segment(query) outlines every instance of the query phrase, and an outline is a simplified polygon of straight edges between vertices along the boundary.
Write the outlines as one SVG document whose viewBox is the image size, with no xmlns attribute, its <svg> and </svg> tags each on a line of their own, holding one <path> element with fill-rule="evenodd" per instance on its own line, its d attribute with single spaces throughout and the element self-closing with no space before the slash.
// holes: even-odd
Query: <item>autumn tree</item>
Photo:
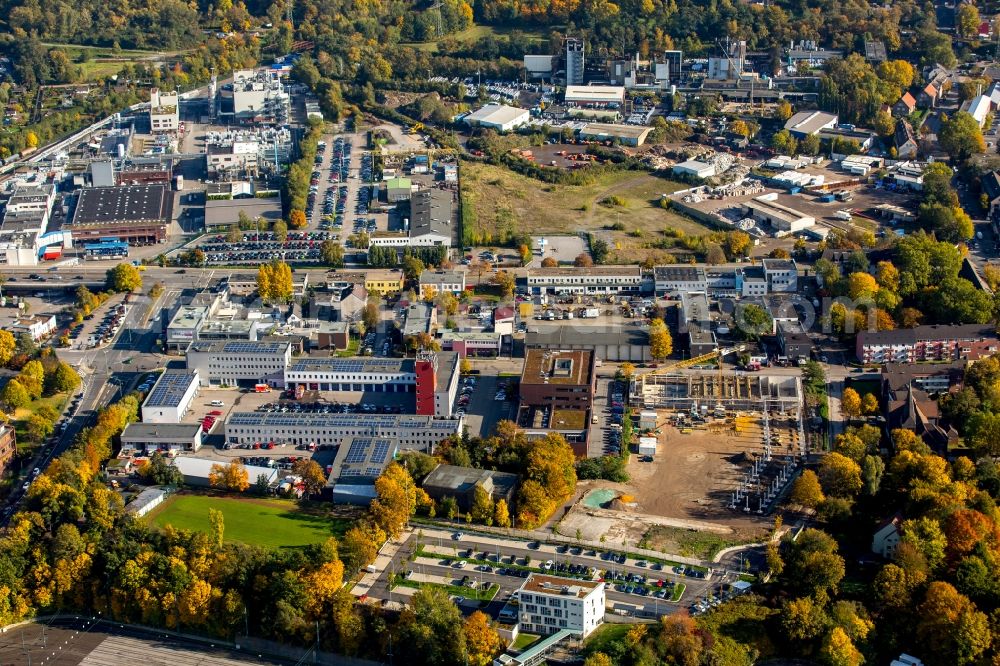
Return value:
<svg viewBox="0 0 1000 666">
<path fill-rule="evenodd" d="M 142 278 L 140 273 L 136 267 L 128 263 L 121 263 L 107 271 L 106 284 L 107 289 L 113 292 L 131 292 L 142 288 Z"/>
<path fill-rule="evenodd" d="M 866 415 L 875 415 L 879 413 L 880 408 L 878 399 L 874 393 L 866 393 L 862 399 L 861 411 Z"/>
<path fill-rule="evenodd" d="M 0 365 L 6 366 L 10 361 L 14 355 L 16 348 L 16 340 L 13 334 L 5 330 L 0 330 Z"/>
<path fill-rule="evenodd" d="M 507 298 L 513 294 L 515 287 L 515 276 L 507 271 L 501 270 L 496 272 L 491 281 L 498 287 L 502 297 Z"/>
<path fill-rule="evenodd" d="M 663 360 L 669 357 L 672 353 L 672 338 L 668 329 L 664 321 L 657 317 L 650 322 L 649 330 L 649 334 L 650 355 L 657 360 Z"/>
<path fill-rule="evenodd" d="M 289 214 L 288 227 L 292 229 L 304 229 L 308 224 L 306 215 L 304 211 L 297 209 L 292 209 Z"/>
<path fill-rule="evenodd" d="M 917 610 L 916 639 L 923 645 L 934 646 L 933 657 L 928 663 L 961 665 L 975 663 L 989 648 L 992 638 L 989 619 L 965 596 L 961 594 L 949 583 L 937 581 L 928 586 L 924 599 Z"/>
<path fill-rule="evenodd" d="M 15 409 L 24 407 L 30 403 L 31 397 L 21 382 L 15 378 L 8 381 L 0 393 L 0 400 L 11 409 Z"/>
<path fill-rule="evenodd" d="M 474 611 L 465 621 L 463 626 L 467 647 L 468 658 L 466 662 L 474 666 L 489 666 L 502 649 L 504 644 L 489 617 L 481 611 Z"/>
<path fill-rule="evenodd" d="M 511 522 L 508 505 L 505 499 L 501 498 L 495 502 L 493 524 L 498 527 L 507 528 L 511 527 Z"/>
<path fill-rule="evenodd" d="M 495 510 L 494 504 L 489 492 L 481 484 L 477 484 L 473 490 L 473 501 L 469 512 L 474 521 L 487 524 L 492 524 Z"/>
<path fill-rule="evenodd" d="M 828 494 L 840 497 L 850 497 L 855 495 L 860 491 L 862 486 L 860 465 L 853 460 L 837 452 L 833 452 L 826 455 L 820 463 L 818 476 L 824 490 Z"/>
<path fill-rule="evenodd" d="M 574 262 L 574 266 L 579 267 L 592 267 L 595 263 L 588 253 L 581 253 L 575 257 Z"/>
<path fill-rule="evenodd" d="M 865 661 L 863 655 L 854 645 L 847 633 L 840 627 L 835 627 L 827 634 L 820 652 L 821 661 L 828 666 L 861 666 Z"/>
<path fill-rule="evenodd" d="M 825 498 L 818 478 L 815 472 L 811 470 L 805 470 L 793 484 L 789 499 L 793 503 L 806 508 L 815 509 L 823 502 Z"/>
<path fill-rule="evenodd" d="M 544 268 L 548 268 L 557 267 L 559 264 L 555 258 L 551 257 L 547 257 L 542 260 L 541 265 Z"/>
<path fill-rule="evenodd" d="M 316 461 L 302 458 L 294 462 L 292 466 L 292 474 L 301 478 L 307 493 L 314 496 L 321 493 L 326 484 L 326 476 L 324 470 Z"/>
<path fill-rule="evenodd" d="M 247 469 L 239 461 L 234 461 L 224 465 L 220 464 L 213 464 L 210 469 L 209 480 L 210 486 L 234 492 L 244 492 L 250 485 Z"/>
<path fill-rule="evenodd" d="M 396 538 L 401 532 L 416 510 L 416 489 L 412 479 L 406 469 L 393 461 L 375 482 L 376 497 L 370 504 L 370 512 L 375 523 L 392 538 Z"/>
<path fill-rule="evenodd" d="M 848 387 L 843 390 L 841 398 L 841 409 L 844 414 L 852 418 L 856 418 L 860 416 L 862 411 L 862 403 L 860 395 L 854 388 Z"/>
</svg>

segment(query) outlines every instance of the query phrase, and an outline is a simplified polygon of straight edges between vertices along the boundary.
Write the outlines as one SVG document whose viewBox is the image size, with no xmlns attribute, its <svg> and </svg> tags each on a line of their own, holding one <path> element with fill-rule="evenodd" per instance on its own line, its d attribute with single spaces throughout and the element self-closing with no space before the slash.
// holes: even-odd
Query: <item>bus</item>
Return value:
<svg viewBox="0 0 1000 666">
<path fill-rule="evenodd" d="M 85 260 L 102 260 L 128 257 L 129 251 L 129 247 L 128 243 L 116 240 L 101 239 L 103 240 L 99 243 L 84 244 L 85 256 Z"/>
<path fill-rule="evenodd" d="M 255 384 L 255 392 L 259 393 L 263 393 L 270 392 L 270 386 L 267 384 Z"/>
</svg>

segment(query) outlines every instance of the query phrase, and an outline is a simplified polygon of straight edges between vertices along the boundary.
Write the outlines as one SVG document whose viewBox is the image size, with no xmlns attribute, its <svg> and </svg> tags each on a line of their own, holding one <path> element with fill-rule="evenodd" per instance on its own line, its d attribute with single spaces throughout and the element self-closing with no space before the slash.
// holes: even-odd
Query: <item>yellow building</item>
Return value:
<svg viewBox="0 0 1000 666">
<path fill-rule="evenodd" d="M 364 271 L 350 272 L 339 271 L 327 273 L 327 283 L 346 282 L 356 284 L 364 284 L 366 290 L 370 293 L 376 293 L 382 296 L 398 295 L 402 291 L 404 284 L 404 275 L 401 269 L 373 269 Z"/>
</svg>

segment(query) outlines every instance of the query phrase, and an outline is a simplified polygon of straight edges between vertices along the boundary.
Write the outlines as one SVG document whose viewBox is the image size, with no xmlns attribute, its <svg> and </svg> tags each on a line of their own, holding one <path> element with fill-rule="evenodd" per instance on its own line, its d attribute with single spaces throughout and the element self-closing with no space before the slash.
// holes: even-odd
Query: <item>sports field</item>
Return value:
<svg viewBox="0 0 1000 666">
<path fill-rule="evenodd" d="M 289 500 L 247 498 L 243 499 L 213 496 L 183 494 L 172 496 L 148 515 L 146 520 L 160 528 L 169 524 L 179 529 L 209 532 L 211 528 L 208 513 L 209 507 L 223 512 L 224 520 L 224 540 L 276 548 L 293 548 L 321 542 L 329 537 L 342 535 L 349 525 L 349 521 L 320 512 L 305 511 Z"/>
</svg>

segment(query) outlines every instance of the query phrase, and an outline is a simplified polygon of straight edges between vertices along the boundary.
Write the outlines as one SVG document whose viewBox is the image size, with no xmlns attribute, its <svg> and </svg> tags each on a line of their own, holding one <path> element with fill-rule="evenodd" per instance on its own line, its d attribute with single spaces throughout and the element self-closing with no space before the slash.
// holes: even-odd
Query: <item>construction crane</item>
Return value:
<svg viewBox="0 0 1000 666">
<path fill-rule="evenodd" d="M 734 353 L 740 353 L 747 348 L 743 345 L 731 348 L 717 349 L 705 354 L 674 362 L 651 369 L 633 376 L 633 380 L 636 384 L 637 389 L 641 389 L 644 384 L 646 378 L 662 374 L 666 374 L 678 370 L 702 364 L 718 359 L 721 361 L 725 357 Z"/>
</svg>

